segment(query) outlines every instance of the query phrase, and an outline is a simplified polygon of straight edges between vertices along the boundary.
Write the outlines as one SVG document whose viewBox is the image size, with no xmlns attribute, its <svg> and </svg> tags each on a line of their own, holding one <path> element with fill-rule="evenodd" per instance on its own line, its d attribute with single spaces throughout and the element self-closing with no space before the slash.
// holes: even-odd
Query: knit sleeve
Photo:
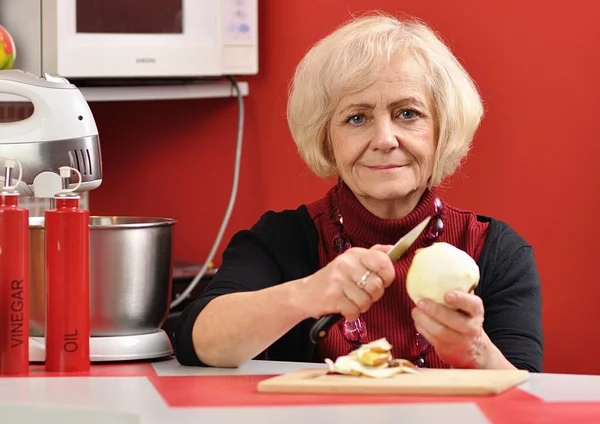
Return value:
<svg viewBox="0 0 600 424">
<path fill-rule="evenodd" d="M 543 358 L 543 346 L 541 285 L 532 247 L 527 244 L 507 226 L 503 233 L 489 241 L 490 246 L 482 252 L 486 262 L 483 266 L 482 278 L 486 283 L 482 285 L 480 295 L 483 301 L 485 310 L 484 329 L 492 341 L 504 355 L 506 359 L 516 367 L 534 372 L 542 372 Z"/>
<path fill-rule="evenodd" d="M 206 366 L 198 358 L 193 345 L 192 330 L 197 318 L 206 306 L 216 297 L 233 293 L 261 290 L 293 279 L 298 275 L 309 274 L 306 244 L 306 235 L 310 233 L 306 231 L 307 215 L 303 209 L 292 211 L 268 212 L 249 230 L 240 231 L 233 236 L 222 255 L 222 262 L 216 274 L 206 287 L 201 295 L 185 308 L 177 321 L 173 335 L 175 355 L 180 364 L 191 366 Z"/>
</svg>

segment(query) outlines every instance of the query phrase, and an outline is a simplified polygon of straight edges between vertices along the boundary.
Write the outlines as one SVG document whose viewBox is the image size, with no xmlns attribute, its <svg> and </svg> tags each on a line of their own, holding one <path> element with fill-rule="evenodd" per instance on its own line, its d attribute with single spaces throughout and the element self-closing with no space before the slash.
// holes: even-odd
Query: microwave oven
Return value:
<svg viewBox="0 0 600 424">
<path fill-rule="evenodd" d="M 58 75 L 71 79 L 186 78 L 216 77 L 227 75 L 250 75 L 258 73 L 258 0 L 0 0 L 0 22 L 9 32 L 15 41 L 16 55 L 14 67 L 40 76 L 46 73 Z"/>
</svg>

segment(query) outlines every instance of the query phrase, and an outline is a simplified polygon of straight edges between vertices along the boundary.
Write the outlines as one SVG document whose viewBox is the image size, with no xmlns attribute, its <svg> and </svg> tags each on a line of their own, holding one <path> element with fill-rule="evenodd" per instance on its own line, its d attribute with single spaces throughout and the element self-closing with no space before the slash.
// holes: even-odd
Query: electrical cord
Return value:
<svg viewBox="0 0 600 424">
<path fill-rule="evenodd" d="M 227 208 L 217 236 L 208 256 L 201 269 L 188 286 L 176 299 L 171 302 L 170 309 L 175 308 L 187 298 L 197 285 L 207 271 L 209 265 L 212 261 L 220 244 L 234 207 L 236 197 L 239 183 L 240 166 L 241 158 L 244 121 L 244 105 L 243 98 L 238 83 L 230 76 L 226 76 L 235 90 L 238 104 L 238 124 L 233 179 L 229 203 Z"/>
</svg>

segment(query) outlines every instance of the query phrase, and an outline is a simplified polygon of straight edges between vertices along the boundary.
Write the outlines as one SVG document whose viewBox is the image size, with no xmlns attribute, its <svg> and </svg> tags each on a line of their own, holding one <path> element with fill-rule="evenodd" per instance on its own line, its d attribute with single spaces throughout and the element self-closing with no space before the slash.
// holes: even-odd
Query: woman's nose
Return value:
<svg viewBox="0 0 600 424">
<path fill-rule="evenodd" d="M 373 136 L 371 140 L 371 147 L 375 150 L 379 150 L 388 151 L 394 149 L 398 147 L 398 142 L 394 133 L 393 128 L 393 124 L 389 118 L 384 118 L 380 117 L 379 119 L 375 119 Z"/>
</svg>

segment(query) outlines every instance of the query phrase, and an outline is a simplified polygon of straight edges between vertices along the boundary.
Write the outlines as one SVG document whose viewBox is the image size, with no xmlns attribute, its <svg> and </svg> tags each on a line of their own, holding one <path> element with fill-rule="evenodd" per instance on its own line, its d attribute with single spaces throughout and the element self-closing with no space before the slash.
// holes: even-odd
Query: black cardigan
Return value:
<svg viewBox="0 0 600 424">
<path fill-rule="evenodd" d="M 187 306 L 179 318 L 173 335 L 175 355 L 180 364 L 191 366 L 204 366 L 195 353 L 192 341 L 192 328 L 198 315 L 209 302 L 217 296 L 242 291 L 254 291 L 311 275 L 319 269 L 317 230 L 305 206 L 301 206 L 297 209 L 278 212 L 269 211 L 250 229 L 236 233 L 224 251 L 221 266 L 200 297 Z M 478 216 L 478 220 L 489 223 L 489 231 L 478 262 L 480 270 L 480 283 L 474 292 L 482 298 L 485 310 L 484 329 L 492 341 L 515 367 L 541 373 L 543 358 L 543 339 L 541 315 L 541 287 L 532 247 L 504 222 L 488 217 Z M 267 349 L 269 360 L 313 362 L 314 345 L 309 341 L 309 331 L 315 319 L 306 319 L 294 327 Z M 264 358 L 264 353 L 255 358 Z"/>
</svg>

